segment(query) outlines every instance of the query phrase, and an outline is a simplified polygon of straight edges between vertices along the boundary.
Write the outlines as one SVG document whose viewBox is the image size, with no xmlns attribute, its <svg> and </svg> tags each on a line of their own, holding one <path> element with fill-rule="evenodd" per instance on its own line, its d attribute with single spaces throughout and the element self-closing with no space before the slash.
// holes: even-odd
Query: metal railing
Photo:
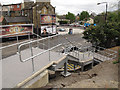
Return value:
<svg viewBox="0 0 120 90">
<path fill-rule="evenodd" d="M 23 32 L 11 34 L 0 36 L 0 37 L 7 36 L 16 35 L 14 37 L 18 38 L 16 39 L 17 41 L 17 43 L 11 44 L 6 46 L 0 47 L 0 51 L 2 49 L 8 48 L 14 46 L 18 45 L 17 46 L 17 49 L 19 45 L 30 41 L 34 39 L 31 39 L 30 35 L 34 35 L 37 36 L 37 39 L 42 37 L 40 37 L 40 36 L 34 33 L 30 34 L 32 33 L 29 31 L 25 31 L 27 32 Z M 28 34 L 25 36 L 28 36 L 28 40 L 20 42 L 19 41 L 19 36 L 22 36 L 18 34 L 23 34 L 24 33 Z"/>
<path fill-rule="evenodd" d="M 32 32 L 28 31 L 24 32 L 17 33 L 6 35 L 4 36 L 8 36 L 11 35 L 9 36 L 14 35 L 15 38 L 16 36 L 16 40 L 13 44 L 5 45 L 1 47 L 0 46 L 0 50 L 4 51 L 3 52 L 2 57 L 2 59 L 12 55 L 14 54 L 18 54 L 18 48 L 20 44 L 21 46 L 21 44 L 29 42 L 34 40 L 35 39 L 36 39 L 36 38 L 32 38 L 35 37 L 33 36 L 37 37 L 37 38 L 37 40 L 42 37 Z M 23 40 L 22 40 L 18 37 L 22 36 L 18 34 L 23 34 L 21 33 L 26 33 L 26 35 L 24 36 L 29 36 L 25 38 L 27 39 Z M 9 48 L 9 52 L 8 50 L 6 54 L 6 51 L 8 47 Z M 37 42 L 37 45 L 39 45 L 39 42 Z M 33 37 L 31 37 L 31 36 L 32 36 Z M 25 49 L 25 48 L 24 47 L 24 49 Z M 14 50 L 13 51 L 13 49 L 14 49 Z M 5 53 L 4 54 L 4 52 L 5 52 Z"/>
<path fill-rule="evenodd" d="M 117 52 L 116 51 L 109 49 L 108 49 L 98 46 L 81 46 L 76 48 L 78 48 L 78 50 L 74 50 L 74 47 L 73 50 L 70 52 L 65 52 L 69 55 L 73 55 L 72 56 L 79 59 L 79 61 L 82 61 L 94 58 L 96 58 L 102 61 L 111 60 L 115 59 L 117 55 L 116 56 Z M 97 49 L 95 48 L 97 47 Z"/>
<path fill-rule="evenodd" d="M 58 35 L 60 34 L 56 35 L 47 37 L 43 38 L 42 38 L 38 35 L 34 33 L 33 34 L 37 36 L 37 40 L 31 40 L 30 35 L 31 32 L 27 32 L 29 33 L 28 36 L 29 40 L 27 41 L 19 42 L 18 36 L 16 36 L 17 38 L 17 43 L 15 44 L 10 45 L 2 47 L 0 49 L 2 49 L 17 45 L 17 49 L 19 54 L 19 57 L 21 62 L 25 62 L 31 60 L 32 60 L 33 73 L 34 71 L 34 63 L 33 59 L 36 57 L 41 55 L 47 52 L 49 52 L 49 60 L 50 62 L 51 54 L 50 56 L 50 51 L 61 46 L 62 48 L 63 46 L 65 50 L 66 46 L 73 45 L 71 46 L 76 47 L 79 49 L 77 50 L 76 50 L 73 48 L 72 52 L 65 52 L 66 55 L 72 54 L 72 56 L 78 58 L 79 61 L 83 61 L 86 60 L 87 57 L 95 57 L 95 50 L 96 46 L 82 46 L 81 44 L 77 45 L 73 42 L 72 42 L 66 38 L 64 35 L 64 37 L 67 42 L 67 43 L 56 43 L 58 44 L 52 47 L 50 46 L 53 44 L 50 39 L 57 37 L 58 41 L 59 42 L 59 36 L 62 36 L 63 38 L 63 35 Z M 22 49 L 21 48 L 26 45 L 27 45 L 28 45 L 30 50 L 31 55 L 29 55 L 31 56 L 25 59 L 22 59 L 21 53 Z M 39 45 L 43 45 L 43 47 L 44 51 L 39 53 L 35 55 L 33 55 L 33 43 L 37 43 L 37 47 L 39 47 Z M 116 55 L 115 57 L 116 52 L 112 50 L 107 50 L 113 53 L 110 54 L 109 52 L 103 52 L 106 53 L 110 56 L 112 57 L 112 59 L 116 57 Z M 102 58 L 104 58 L 104 60 L 108 58 L 105 58 L 109 56 L 103 57 L 105 55 L 101 55 L 100 57 L 99 53 L 97 53 L 96 56 Z M 107 49 L 97 46 L 98 48 L 98 52 L 101 52 L 102 50 L 106 50 Z M 45 51 L 44 47 L 46 46 L 47 48 Z M 59 52 L 59 55 L 61 50 L 61 49 L 57 51 Z M 46 44 L 44 42 L 46 39 Z M 17 34 L 19 34 L 18 32 Z M 81 53 L 82 52 L 84 53 Z"/>
<path fill-rule="evenodd" d="M 33 73 L 34 73 L 35 69 L 34 69 L 34 60 L 33 59 L 36 57 L 39 56 L 47 52 L 50 54 L 48 56 L 49 58 L 48 59 L 49 59 L 49 62 L 51 60 L 51 54 L 50 53 L 51 53 L 51 50 L 52 50 L 58 47 L 60 47 L 62 44 L 59 44 L 55 46 L 47 49 L 48 49 L 36 54 L 36 55 L 33 55 L 33 46 L 32 45 L 33 45 L 33 43 L 38 42 L 38 44 L 42 44 L 42 43 L 39 43 L 40 41 L 48 40 L 48 47 L 50 47 L 49 45 L 50 45 L 50 41 L 48 39 L 50 39 L 55 37 L 58 37 L 59 35 L 49 36 L 50 37 L 42 38 L 42 39 L 34 40 L 34 41 L 32 41 L 19 45 L 19 47 L 18 47 L 19 57 L 21 62 L 25 62 L 30 60 L 32 60 L 32 68 L 33 68 Z M 22 59 L 22 54 L 21 55 L 22 47 L 26 46 L 26 45 L 29 45 L 30 53 L 31 53 L 30 57 L 26 58 L 26 59 Z M 36 45 L 39 46 L 39 45 Z M 44 44 L 44 43 L 43 44 Z M 43 46 L 44 46 L 44 45 Z"/>
</svg>

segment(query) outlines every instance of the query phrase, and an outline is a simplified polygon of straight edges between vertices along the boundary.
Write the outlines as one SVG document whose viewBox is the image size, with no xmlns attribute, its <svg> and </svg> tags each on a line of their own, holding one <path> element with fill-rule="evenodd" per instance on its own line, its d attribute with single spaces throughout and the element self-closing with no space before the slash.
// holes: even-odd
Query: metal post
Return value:
<svg viewBox="0 0 120 90">
<path fill-rule="evenodd" d="M 29 31 L 28 38 L 30 41 L 30 33 Z"/>
<path fill-rule="evenodd" d="M 49 62 L 50 60 L 50 49 L 49 51 Z"/>
<path fill-rule="evenodd" d="M 80 61 L 80 54 L 78 49 L 78 53 L 79 63 Z"/>
<path fill-rule="evenodd" d="M 39 43 L 38 38 L 39 40 L 38 35 L 37 33 L 37 35 L 37 47 L 39 47 Z"/>
<path fill-rule="evenodd" d="M 47 41 L 48 46 L 48 50 L 50 48 L 49 45 L 49 37 Z"/>
<path fill-rule="evenodd" d="M 49 47 L 50 49 L 52 45 L 50 45 L 50 40 L 51 36 L 50 35 L 49 42 Z"/>
<path fill-rule="evenodd" d="M 60 50 L 62 54 L 62 49 L 59 49 L 58 47 L 58 55 L 60 55 Z"/>
<path fill-rule="evenodd" d="M 73 49 L 73 55 L 75 58 L 74 54 L 75 56 L 74 47 Z"/>
<path fill-rule="evenodd" d="M 18 42 L 17 46 L 17 50 L 18 52 L 19 42 L 19 38 L 17 34 L 17 44 Z"/>
<path fill-rule="evenodd" d="M 59 35 L 58 37 L 58 41 L 57 39 L 59 45 Z"/>
<path fill-rule="evenodd" d="M 106 2 L 106 10 L 105 21 L 107 25 L 107 10 L 108 4 Z"/>
<path fill-rule="evenodd" d="M 83 60 L 84 58 L 84 52 L 83 54 Z"/>
<path fill-rule="evenodd" d="M 84 70 L 84 63 L 82 62 L 81 69 L 82 73 Z"/>
<path fill-rule="evenodd" d="M 32 56 L 33 56 L 32 44 L 33 43 L 30 43 L 31 55 Z M 32 64 L 33 72 L 34 74 L 34 61 L 32 57 Z"/>
<path fill-rule="evenodd" d="M 30 33 L 29 31 L 28 38 L 30 40 L 31 40 L 30 37 Z M 29 43 L 29 47 L 30 49 L 30 45 Z"/>
<path fill-rule="evenodd" d="M 64 70 L 61 74 L 66 77 L 71 75 L 72 74 L 68 72 L 67 69 L 67 60 L 64 64 Z"/>
<path fill-rule="evenodd" d="M 44 38 L 43 41 L 43 50 L 44 48 L 44 44 L 45 46 L 44 42 Z"/>
</svg>

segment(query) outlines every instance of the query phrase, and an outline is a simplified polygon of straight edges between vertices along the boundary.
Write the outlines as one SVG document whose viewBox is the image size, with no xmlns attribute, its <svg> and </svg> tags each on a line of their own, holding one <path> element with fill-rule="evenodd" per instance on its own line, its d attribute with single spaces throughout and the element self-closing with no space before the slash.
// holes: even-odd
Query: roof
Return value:
<svg viewBox="0 0 120 90">
<path fill-rule="evenodd" d="M 6 6 L 17 5 L 21 5 L 21 3 L 16 3 L 14 4 L 5 4 L 2 6 Z"/>
<path fill-rule="evenodd" d="M 66 19 L 66 15 L 59 15 L 58 18 L 61 19 Z"/>
<path fill-rule="evenodd" d="M 5 19 L 8 23 L 21 22 L 30 22 L 30 20 L 26 17 L 5 17 Z"/>
<path fill-rule="evenodd" d="M 50 4 L 48 4 L 44 2 L 41 2 L 37 3 L 39 2 L 35 3 L 31 6 L 34 7 L 36 7 L 36 5 L 39 5 L 38 8 L 41 9 L 45 6 L 47 9 L 51 7 L 54 8 L 56 7 L 54 7 Z"/>
</svg>

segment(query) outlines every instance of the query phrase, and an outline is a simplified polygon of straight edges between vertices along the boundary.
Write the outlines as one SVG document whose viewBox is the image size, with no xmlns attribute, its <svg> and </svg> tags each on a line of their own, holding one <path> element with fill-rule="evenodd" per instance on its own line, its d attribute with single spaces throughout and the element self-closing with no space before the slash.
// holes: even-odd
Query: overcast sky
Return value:
<svg viewBox="0 0 120 90">
<path fill-rule="evenodd" d="M 73 13 L 76 14 L 76 15 L 84 10 L 84 11 L 88 11 L 89 13 L 93 12 L 97 13 L 97 14 L 102 12 L 105 11 L 105 4 L 97 5 L 97 3 L 102 2 L 108 2 L 108 6 L 109 4 L 108 9 L 110 11 L 112 11 L 117 9 L 117 7 L 114 7 L 112 6 L 118 3 L 118 0 L 51 0 L 51 4 L 55 7 L 56 7 L 56 13 L 61 14 L 67 14 L 68 11 Z M 19 3 L 24 1 L 22 0 L 0 0 L 0 2 L 7 4 L 8 3 Z"/>
</svg>

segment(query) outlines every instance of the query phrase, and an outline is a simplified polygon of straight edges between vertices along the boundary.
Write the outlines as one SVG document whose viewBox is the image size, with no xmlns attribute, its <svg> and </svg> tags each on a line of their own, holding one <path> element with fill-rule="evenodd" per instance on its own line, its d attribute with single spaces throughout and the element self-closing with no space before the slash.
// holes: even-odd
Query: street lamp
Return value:
<svg viewBox="0 0 120 90">
<path fill-rule="evenodd" d="M 36 23 L 37 35 L 38 33 L 38 19 L 37 21 L 38 14 L 37 16 L 38 12 L 37 14 L 37 8 L 39 5 L 37 3 L 36 8 Z"/>
<path fill-rule="evenodd" d="M 102 3 L 97 3 L 97 5 L 104 4 L 105 3 L 106 5 L 106 12 L 105 17 L 105 21 L 107 24 L 107 13 L 108 3 L 107 2 L 100 2 Z"/>
<path fill-rule="evenodd" d="M 38 24 L 38 12 L 40 15 L 41 11 L 42 10 L 38 11 L 37 7 L 39 7 L 39 6 L 37 3 L 36 5 L 36 25 L 37 33 L 39 36 Z M 41 26 L 40 25 L 40 27 L 41 27 Z"/>
</svg>

